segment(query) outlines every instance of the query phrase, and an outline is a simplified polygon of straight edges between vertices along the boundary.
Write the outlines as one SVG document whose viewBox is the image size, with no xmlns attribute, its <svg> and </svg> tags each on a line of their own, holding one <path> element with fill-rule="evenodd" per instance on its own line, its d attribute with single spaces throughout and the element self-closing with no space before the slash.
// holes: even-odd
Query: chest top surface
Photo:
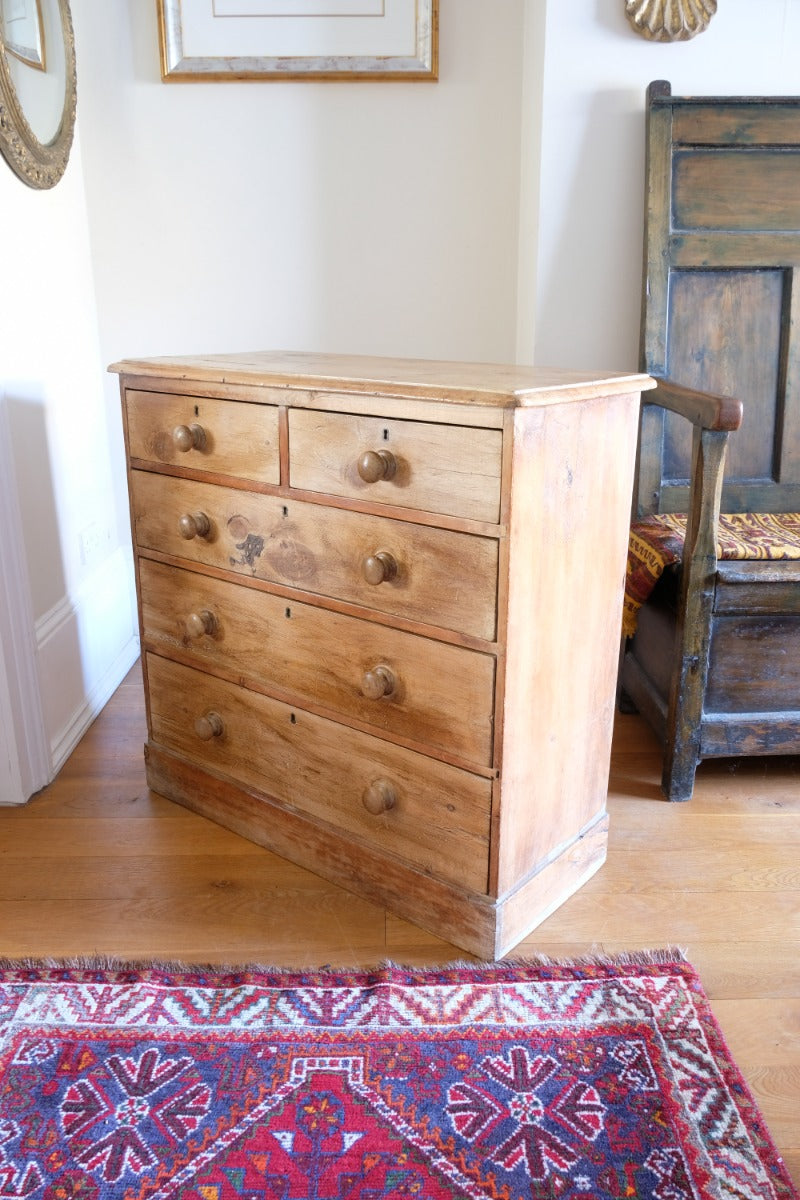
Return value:
<svg viewBox="0 0 800 1200">
<path fill-rule="evenodd" d="M 458 404 L 504 408 L 527 407 L 587 399 L 614 389 L 627 392 L 642 391 L 656 385 L 647 375 L 612 371 L 589 371 L 507 364 L 449 362 L 445 361 L 282 351 L 129 359 L 113 364 L 109 370 L 123 375 L 208 385 L 241 386 L 286 389 L 286 403 L 291 404 L 292 389 L 358 392 L 363 394 L 435 399 Z"/>
</svg>

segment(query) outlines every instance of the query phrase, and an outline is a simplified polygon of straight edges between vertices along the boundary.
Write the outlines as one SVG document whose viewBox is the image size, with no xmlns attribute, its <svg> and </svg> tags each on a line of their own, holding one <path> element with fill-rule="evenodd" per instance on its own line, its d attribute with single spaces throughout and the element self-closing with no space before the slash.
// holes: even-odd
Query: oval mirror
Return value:
<svg viewBox="0 0 800 1200">
<path fill-rule="evenodd" d="M 76 108 L 76 67 L 74 37 L 69 0 L 0 0 L 0 150 L 15 173 L 29 186 L 43 189 L 53 187 L 62 176 L 66 167 L 73 138 Z"/>
</svg>

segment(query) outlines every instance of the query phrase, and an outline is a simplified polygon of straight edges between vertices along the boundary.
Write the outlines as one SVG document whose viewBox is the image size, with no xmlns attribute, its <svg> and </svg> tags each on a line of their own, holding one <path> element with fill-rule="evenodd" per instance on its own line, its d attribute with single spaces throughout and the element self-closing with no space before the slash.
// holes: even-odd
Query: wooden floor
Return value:
<svg viewBox="0 0 800 1200">
<path fill-rule="evenodd" d="M 141 754 L 145 731 L 141 676 L 135 667 L 53 783 L 23 808 L 0 808 L 0 957 L 97 955 L 279 965 L 368 965 L 387 958 L 410 964 L 433 964 L 464 956 L 449 944 L 147 791 Z M 795 1181 L 800 1185 L 800 760 L 748 760 L 702 764 L 692 801 L 671 806 L 660 797 L 658 752 L 651 736 L 638 717 L 620 717 L 615 737 L 610 790 L 611 835 L 607 864 L 589 883 L 518 947 L 518 954 L 541 952 L 558 956 L 680 945 L 699 971 L 729 1045 L 759 1103 Z"/>
</svg>

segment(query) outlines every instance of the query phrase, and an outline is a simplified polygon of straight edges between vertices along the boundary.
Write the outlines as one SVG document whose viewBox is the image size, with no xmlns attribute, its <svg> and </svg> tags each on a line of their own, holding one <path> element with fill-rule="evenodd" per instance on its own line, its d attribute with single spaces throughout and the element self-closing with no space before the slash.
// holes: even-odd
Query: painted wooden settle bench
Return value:
<svg viewBox="0 0 800 1200">
<path fill-rule="evenodd" d="M 647 99 L 647 181 L 641 367 L 660 382 L 643 399 L 631 545 L 638 550 L 639 580 L 630 577 L 620 681 L 620 704 L 641 711 L 664 743 L 663 791 L 671 801 L 691 798 L 698 762 L 709 757 L 800 753 L 800 275 L 800 98 L 688 98 L 672 96 L 669 83 L 651 83 Z M 664 570 L 642 607 L 642 575 L 657 574 Z"/>
</svg>

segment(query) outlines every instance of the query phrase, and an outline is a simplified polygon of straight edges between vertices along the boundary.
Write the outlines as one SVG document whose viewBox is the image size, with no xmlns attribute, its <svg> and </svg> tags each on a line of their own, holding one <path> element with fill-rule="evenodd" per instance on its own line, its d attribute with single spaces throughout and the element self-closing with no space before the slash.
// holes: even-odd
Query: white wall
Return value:
<svg viewBox="0 0 800 1200">
<path fill-rule="evenodd" d="M 159 78 L 155 4 L 98 5 L 95 0 L 72 0 L 80 56 L 82 141 L 102 349 L 109 356 L 283 347 L 442 357 L 514 357 L 524 0 L 502 0 L 503 20 L 486 0 L 442 0 L 439 83 L 260 82 L 162 83 Z"/>
<path fill-rule="evenodd" d="M 22 549 L 14 562 L 3 545 L 4 586 L 15 588 L 16 626 L 9 623 L 6 606 L 0 629 L 5 644 L 3 692 L 19 704 L 18 680 L 6 678 L 19 648 L 19 628 L 27 622 L 33 649 L 32 677 L 40 680 L 41 703 L 21 715 L 28 724 L 41 724 L 47 759 L 36 771 L 31 787 L 41 786 L 63 761 L 83 729 L 104 703 L 137 653 L 130 600 L 130 570 L 117 534 L 99 353 L 79 138 L 66 174 L 56 188 L 42 193 L 26 187 L 2 162 L 0 172 L 0 210 L 3 216 L 3 260 L 0 293 L 0 403 L 2 411 L 4 482 L 14 477 L 14 493 L 3 507 L 15 509 L 6 537 L 19 537 Z M 13 729 L 6 725 L 3 741 L 23 753 Z"/>
<path fill-rule="evenodd" d="M 641 265 L 644 155 L 644 101 L 647 84 L 656 78 L 670 80 L 674 94 L 795 94 L 799 92 L 800 4 L 795 0 L 722 0 L 706 31 L 686 43 L 653 43 L 633 32 L 626 18 L 623 0 L 547 0 L 545 61 L 542 94 L 542 136 L 535 359 L 542 364 L 629 369 L 637 368 Z"/>
</svg>

